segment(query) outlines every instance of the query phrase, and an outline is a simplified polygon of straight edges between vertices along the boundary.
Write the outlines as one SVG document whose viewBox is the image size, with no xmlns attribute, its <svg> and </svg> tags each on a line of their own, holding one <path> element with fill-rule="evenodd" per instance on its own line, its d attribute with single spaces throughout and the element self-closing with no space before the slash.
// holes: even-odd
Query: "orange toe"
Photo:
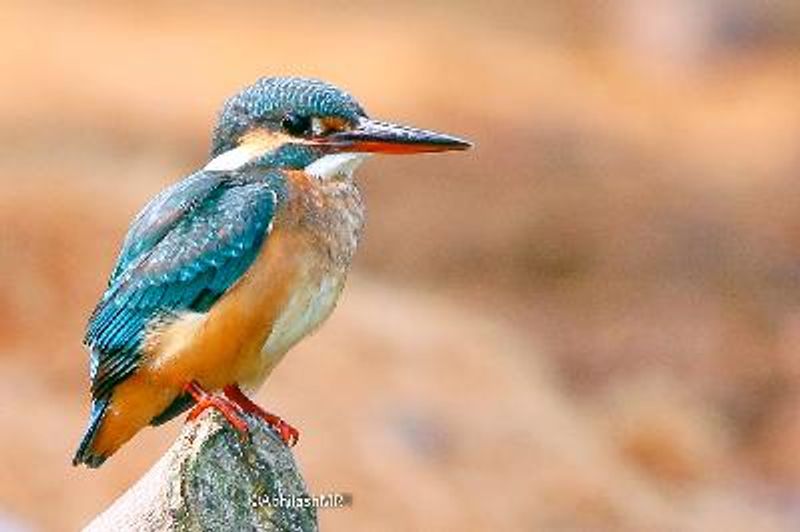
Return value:
<svg viewBox="0 0 800 532">
<path fill-rule="evenodd" d="M 252 414 L 263 420 L 277 431 L 285 444 L 289 446 L 295 446 L 299 439 L 299 431 L 280 417 L 266 411 L 255 403 L 245 394 L 241 390 L 237 385 L 230 385 L 223 388 L 223 393 L 230 401 L 234 403 L 244 412 Z"/>
<path fill-rule="evenodd" d="M 187 417 L 187 421 L 193 421 L 204 411 L 209 408 L 214 408 L 219 411 L 234 428 L 242 435 L 246 436 L 248 432 L 247 424 L 238 411 L 236 403 L 223 396 L 212 394 L 205 391 L 195 380 L 186 385 L 185 389 L 195 400 L 196 404 L 192 409 Z"/>
</svg>

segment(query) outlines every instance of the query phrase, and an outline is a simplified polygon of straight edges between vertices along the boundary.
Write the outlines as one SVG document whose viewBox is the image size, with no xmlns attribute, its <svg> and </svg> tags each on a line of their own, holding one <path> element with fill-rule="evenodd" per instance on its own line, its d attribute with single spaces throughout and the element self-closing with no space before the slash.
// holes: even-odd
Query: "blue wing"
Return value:
<svg viewBox="0 0 800 532">
<path fill-rule="evenodd" d="M 140 256 L 153 248 L 176 224 L 180 218 L 198 206 L 200 202 L 220 184 L 219 174 L 204 172 L 199 172 L 165 189 L 148 203 L 132 222 L 124 242 L 114 270 L 108 281 L 109 288 L 113 285 L 115 280 Z"/>
<path fill-rule="evenodd" d="M 141 357 L 141 346 L 146 330 L 155 320 L 168 319 L 183 311 L 204 312 L 232 286 L 254 261 L 269 230 L 283 191 L 283 181 L 274 175 L 267 179 L 243 179 L 229 174 L 200 172 L 167 189 L 148 204 L 131 226 L 106 292 L 90 318 L 85 340 L 92 352 L 90 370 L 93 397 L 106 397 L 116 385 L 134 372 Z"/>
</svg>

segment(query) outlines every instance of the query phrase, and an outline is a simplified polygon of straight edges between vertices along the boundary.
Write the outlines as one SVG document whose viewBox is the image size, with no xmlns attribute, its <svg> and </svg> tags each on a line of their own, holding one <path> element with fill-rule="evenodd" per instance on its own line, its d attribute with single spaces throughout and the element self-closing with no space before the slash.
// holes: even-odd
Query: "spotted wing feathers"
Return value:
<svg viewBox="0 0 800 532">
<path fill-rule="evenodd" d="M 90 370 L 93 397 L 106 397 L 115 386 L 134 371 L 142 355 L 141 350 L 146 330 L 162 320 L 167 320 L 184 311 L 204 312 L 242 276 L 255 259 L 269 231 L 279 200 L 274 181 L 243 181 L 226 174 L 200 172 L 171 187 L 154 199 L 135 220 L 129 232 L 107 290 L 90 319 L 85 340 L 92 352 Z"/>
</svg>

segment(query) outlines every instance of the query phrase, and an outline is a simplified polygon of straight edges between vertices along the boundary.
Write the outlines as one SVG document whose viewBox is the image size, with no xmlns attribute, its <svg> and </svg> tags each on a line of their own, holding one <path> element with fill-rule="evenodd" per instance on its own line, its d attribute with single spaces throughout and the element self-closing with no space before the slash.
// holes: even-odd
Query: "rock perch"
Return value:
<svg viewBox="0 0 800 532">
<path fill-rule="evenodd" d="M 316 509 L 308 503 L 308 494 L 291 452 L 274 431 L 256 417 L 246 416 L 250 432 L 249 441 L 243 441 L 218 412 L 208 411 L 195 422 L 186 424 L 178 439 L 162 458 L 132 487 L 86 527 L 85 531 L 161 531 L 168 530 L 191 531 L 244 530 L 307 532 L 319 530 Z"/>
</svg>

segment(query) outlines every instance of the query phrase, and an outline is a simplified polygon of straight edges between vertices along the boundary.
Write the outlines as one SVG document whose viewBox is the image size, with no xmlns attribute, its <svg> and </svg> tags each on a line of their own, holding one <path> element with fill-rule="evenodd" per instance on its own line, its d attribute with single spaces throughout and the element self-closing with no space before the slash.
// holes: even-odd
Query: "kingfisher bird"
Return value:
<svg viewBox="0 0 800 532">
<path fill-rule="evenodd" d="M 286 444 L 295 445 L 300 433 L 281 418 L 260 408 L 250 398 L 290 348 L 315 329 L 331 314 L 341 292 L 362 231 L 365 213 L 361 195 L 353 177 L 354 169 L 373 153 L 406 154 L 468 149 L 472 144 L 454 136 L 370 119 L 356 100 L 341 89 L 320 80 L 294 77 L 264 77 L 225 101 L 213 132 L 210 159 L 203 168 L 163 190 L 142 209 L 130 226 L 105 291 L 90 317 L 84 341 L 90 354 L 91 408 L 88 425 L 72 462 L 96 468 L 145 426 L 161 424 L 190 409 L 189 421 L 209 407 L 219 410 L 233 427 L 246 437 L 245 413 L 257 415 L 276 430 Z"/>
</svg>

